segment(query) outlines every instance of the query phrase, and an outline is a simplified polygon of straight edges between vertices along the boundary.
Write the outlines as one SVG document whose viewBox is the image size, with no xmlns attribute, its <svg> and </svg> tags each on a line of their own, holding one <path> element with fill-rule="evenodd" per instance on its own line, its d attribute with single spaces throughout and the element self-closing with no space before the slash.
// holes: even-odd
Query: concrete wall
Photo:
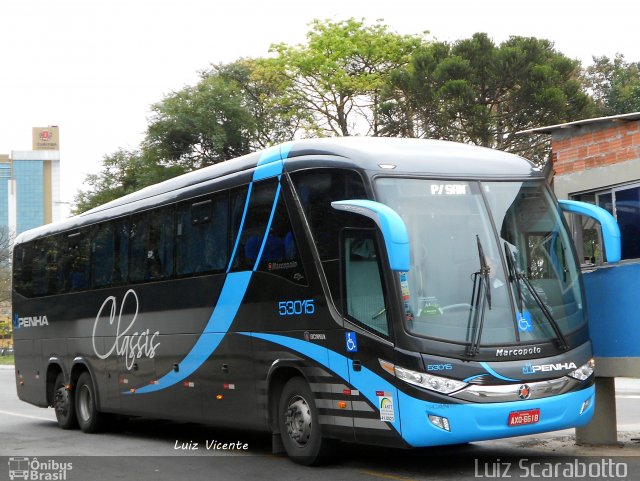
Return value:
<svg viewBox="0 0 640 481">
<path fill-rule="evenodd" d="M 640 179 L 640 121 L 610 121 L 557 130 L 553 133 L 552 144 L 552 156 L 554 172 L 554 188 L 558 198 L 568 198 L 570 194 L 587 190 L 593 190 Z"/>
</svg>

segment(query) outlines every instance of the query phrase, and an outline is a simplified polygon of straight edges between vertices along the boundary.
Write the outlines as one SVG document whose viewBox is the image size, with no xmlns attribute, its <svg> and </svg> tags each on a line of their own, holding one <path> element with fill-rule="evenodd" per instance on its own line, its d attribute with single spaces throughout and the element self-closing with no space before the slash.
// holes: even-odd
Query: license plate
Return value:
<svg viewBox="0 0 640 481">
<path fill-rule="evenodd" d="M 515 426 L 533 424 L 539 422 L 540 418 L 540 409 L 535 409 L 513 412 L 509 413 L 508 424 L 510 426 Z"/>
</svg>

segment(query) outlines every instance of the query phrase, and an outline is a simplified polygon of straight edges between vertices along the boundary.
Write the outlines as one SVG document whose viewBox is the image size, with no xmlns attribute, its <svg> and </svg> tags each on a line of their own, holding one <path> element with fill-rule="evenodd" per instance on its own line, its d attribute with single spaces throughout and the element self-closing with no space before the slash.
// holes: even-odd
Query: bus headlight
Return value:
<svg viewBox="0 0 640 481">
<path fill-rule="evenodd" d="M 414 371 L 396 366 L 394 366 L 394 373 L 396 377 L 408 383 L 427 389 L 445 394 L 448 394 L 460 390 L 468 384 L 461 381 L 451 379 L 424 373 Z"/>
<path fill-rule="evenodd" d="M 580 381 L 584 381 L 594 373 L 595 361 L 592 359 L 577 369 L 569 373 L 568 375 Z"/>
</svg>

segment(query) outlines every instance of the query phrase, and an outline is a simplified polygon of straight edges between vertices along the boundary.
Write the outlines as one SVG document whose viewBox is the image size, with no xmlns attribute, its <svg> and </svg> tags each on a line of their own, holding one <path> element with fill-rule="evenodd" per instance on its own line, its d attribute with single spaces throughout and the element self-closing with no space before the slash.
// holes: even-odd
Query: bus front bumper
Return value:
<svg viewBox="0 0 640 481">
<path fill-rule="evenodd" d="M 582 390 L 535 400 L 495 403 L 446 404 L 427 402 L 399 393 L 399 409 L 401 417 L 402 438 L 412 447 L 421 447 L 461 443 L 534 434 L 584 426 L 590 421 L 594 413 L 595 397 L 595 387 L 591 386 Z M 509 426 L 509 413 L 531 411 L 539 410 L 539 419 L 536 423 Z M 449 430 L 439 427 L 432 421 L 435 417 L 446 420 Z"/>
</svg>

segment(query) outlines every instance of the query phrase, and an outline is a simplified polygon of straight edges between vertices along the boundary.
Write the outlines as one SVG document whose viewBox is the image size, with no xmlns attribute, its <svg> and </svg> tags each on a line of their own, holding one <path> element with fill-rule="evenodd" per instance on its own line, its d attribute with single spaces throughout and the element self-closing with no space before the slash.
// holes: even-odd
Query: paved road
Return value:
<svg viewBox="0 0 640 481">
<path fill-rule="evenodd" d="M 640 435 L 640 383 L 632 382 L 618 396 L 619 429 L 627 430 L 625 447 L 609 448 L 576 448 L 571 440 L 572 430 L 540 436 L 470 444 L 462 446 L 406 451 L 367 447 L 343 446 L 335 464 L 319 468 L 300 468 L 285 457 L 270 455 L 270 440 L 268 436 L 236 431 L 223 430 L 208 426 L 152 420 L 135 420 L 108 433 L 90 435 L 75 431 L 63 431 L 57 427 L 52 409 L 42 409 L 20 402 L 16 397 L 13 370 L 0 368 L 0 480 L 9 479 L 9 468 L 16 468 L 16 458 L 27 457 L 31 463 L 36 456 L 42 473 L 62 472 L 65 463 L 71 463 L 72 469 L 64 472 L 66 480 L 112 481 L 117 480 L 247 480 L 327 480 L 370 481 L 428 479 L 432 481 L 479 479 L 501 474 L 512 479 L 544 467 L 534 462 L 574 463 L 574 454 L 596 456 L 600 458 L 580 458 L 593 469 L 613 469 L 599 465 L 602 456 L 613 457 L 613 463 L 623 463 L 627 474 L 626 479 L 640 480 L 640 444 L 629 440 Z M 247 451 L 230 451 L 208 450 L 204 444 L 213 442 L 248 444 Z M 184 450 L 175 447 L 180 446 L 198 442 L 198 449 Z M 503 472 L 510 462 L 509 472 Z M 550 458 L 559 454 L 567 457 Z M 9 456 L 15 459 L 9 465 Z"/>
</svg>

